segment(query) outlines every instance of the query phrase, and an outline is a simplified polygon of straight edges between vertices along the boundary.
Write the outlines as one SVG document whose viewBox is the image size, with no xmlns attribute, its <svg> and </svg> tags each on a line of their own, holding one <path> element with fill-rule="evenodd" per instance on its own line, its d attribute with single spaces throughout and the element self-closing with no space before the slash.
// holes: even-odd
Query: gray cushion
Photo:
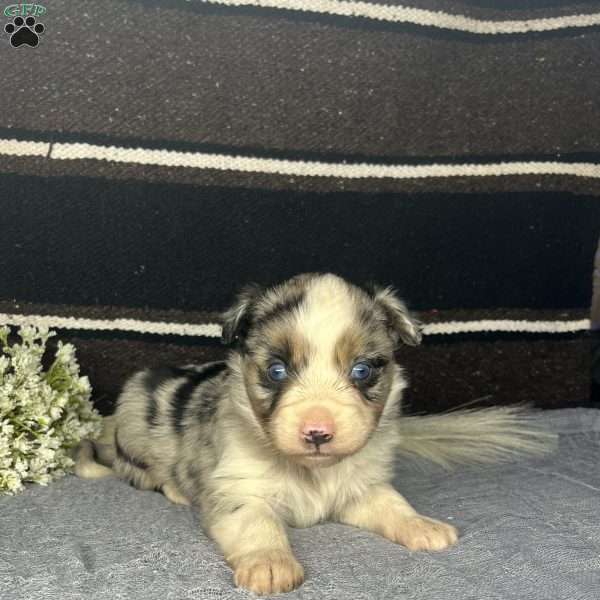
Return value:
<svg viewBox="0 0 600 600">
<path fill-rule="evenodd" d="M 329 600 L 352 599 L 534 599 L 597 600 L 600 596 L 600 412 L 589 409 L 571 409 L 545 413 L 539 418 L 560 433 L 560 451 L 552 457 L 487 468 L 463 468 L 449 475 L 432 468 L 423 469 L 399 463 L 395 484 L 422 513 L 454 522 L 462 532 L 457 547 L 437 554 L 413 553 L 365 531 L 332 523 L 290 532 L 292 544 L 306 571 L 306 583 L 286 598 Z M 211 599 L 255 597 L 247 591 L 234 589 L 231 573 L 214 544 L 199 530 L 196 516 L 188 508 L 171 505 L 161 494 L 138 491 L 117 480 L 83 481 L 70 476 L 48 487 L 30 486 L 22 496 L 0 498 L 0 599 L 5 600 L 49 598 L 62 599 Z"/>
</svg>

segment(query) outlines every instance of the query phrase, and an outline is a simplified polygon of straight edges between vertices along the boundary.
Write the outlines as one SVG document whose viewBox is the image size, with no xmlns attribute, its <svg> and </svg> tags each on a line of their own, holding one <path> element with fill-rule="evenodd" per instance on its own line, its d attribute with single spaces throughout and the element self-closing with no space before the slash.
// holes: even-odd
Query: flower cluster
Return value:
<svg viewBox="0 0 600 600">
<path fill-rule="evenodd" d="M 64 474 L 73 464 L 70 451 L 85 437 L 94 437 L 99 434 L 101 418 L 90 402 L 91 388 L 88 378 L 79 376 L 79 366 L 75 356 L 75 348 L 70 344 L 58 343 L 54 358 L 49 368 L 44 369 L 42 362 L 48 339 L 56 334 L 45 329 L 26 326 L 19 330 L 20 343 L 9 344 L 9 328 L 0 326 L 0 493 L 13 494 L 23 490 L 25 482 L 33 482 L 45 485 Z"/>
</svg>

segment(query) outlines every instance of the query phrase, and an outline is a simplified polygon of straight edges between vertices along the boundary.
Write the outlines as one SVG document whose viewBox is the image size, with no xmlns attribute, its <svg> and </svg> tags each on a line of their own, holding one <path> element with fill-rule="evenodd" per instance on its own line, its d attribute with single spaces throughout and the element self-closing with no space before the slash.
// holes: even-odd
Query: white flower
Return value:
<svg viewBox="0 0 600 600">
<path fill-rule="evenodd" d="M 100 416 L 90 403 L 91 387 L 87 378 L 80 376 L 74 346 L 58 342 L 54 362 L 45 372 L 42 363 L 47 341 L 54 333 L 44 329 L 24 326 L 19 332 L 21 343 L 8 345 L 9 331 L 7 327 L 0 327 L 0 493 L 14 494 L 24 489 L 24 482 L 32 482 L 46 485 L 55 478 L 63 476 L 74 464 L 68 452 L 84 437 L 92 437 L 98 434 L 100 429 Z"/>
<path fill-rule="evenodd" d="M 10 364 L 8 357 L 2 355 L 1 357 L 0 355 L 0 378 L 2 378 L 3 377 L 5 372 L 7 371 Z"/>
<path fill-rule="evenodd" d="M 22 479 L 26 474 L 28 470 L 28 466 L 27 462 L 20 458 L 15 461 L 14 466 L 14 470 L 17 475 Z"/>
<path fill-rule="evenodd" d="M 50 407 L 50 412 L 49 410 L 50 417 L 53 421 L 59 419 L 63 411 L 62 410 L 59 406 L 52 406 L 54 407 Z"/>
<path fill-rule="evenodd" d="M 18 437 L 20 438 L 14 439 L 12 445 L 14 450 L 22 454 L 25 454 L 29 452 L 31 448 L 31 443 L 23 436 Z"/>
<path fill-rule="evenodd" d="M 46 473 L 42 474 L 36 475 L 33 475 L 30 480 L 34 483 L 38 483 L 38 484 L 46 486 L 52 479 L 51 475 Z M 64 471 L 63 473 L 60 473 L 60 475 L 64 475 Z"/>
<path fill-rule="evenodd" d="M 75 347 L 71 344 L 64 344 L 59 341 L 57 350 L 55 354 L 56 360 L 66 365 L 70 365 L 75 362 Z"/>
<path fill-rule="evenodd" d="M 0 489 L 4 489 L 11 493 L 14 493 L 20 491 L 24 488 L 20 478 L 16 472 L 7 470 L 0 470 Z"/>
<path fill-rule="evenodd" d="M 5 436 L 9 436 L 13 434 L 14 430 L 14 425 L 9 422 L 8 419 L 3 419 L 5 420 L 0 421 L 0 434 L 4 435 Z"/>
</svg>

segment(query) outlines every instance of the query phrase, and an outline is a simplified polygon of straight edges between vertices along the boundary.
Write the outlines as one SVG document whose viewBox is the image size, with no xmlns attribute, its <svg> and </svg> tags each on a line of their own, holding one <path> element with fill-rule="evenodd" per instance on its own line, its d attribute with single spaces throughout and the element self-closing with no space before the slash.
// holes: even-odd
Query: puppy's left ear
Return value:
<svg viewBox="0 0 600 600">
<path fill-rule="evenodd" d="M 384 288 L 373 286 L 373 291 L 374 299 L 384 312 L 389 328 L 396 343 L 400 340 L 409 345 L 415 346 L 420 344 L 422 337 L 422 324 L 415 318 L 410 313 L 406 306 L 398 297 L 394 289 L 390 287 Z"/>
<path fill-rule="evenodd" d="M 246 337 L 252 325 L 252 314 L 253 308 L 262 291 L 258 285 L 254 284 L 250 284 L 243 288 L 237 297 L 233 305 L 221 315 L 222 327 L 222 335 L 221 340 L 223 344 L 229 344 L 236 342 L 243 341 Z"/>
</svg>

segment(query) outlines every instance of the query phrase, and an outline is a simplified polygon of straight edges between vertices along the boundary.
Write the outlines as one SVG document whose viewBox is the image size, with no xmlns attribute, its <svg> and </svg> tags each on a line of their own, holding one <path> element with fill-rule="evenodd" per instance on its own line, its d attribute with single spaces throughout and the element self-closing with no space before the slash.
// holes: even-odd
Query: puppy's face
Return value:
<svg viewBox="0 0 600 600">
<path fill-rule="evenodd" d="M 415 345 L 420 339 L 418 324 L 410 318 L 403 304 L 388 290 L 378 290 L 368 293 L 333 275 L 302 275 L 263 293 L 255 289 L 243 291 L 238 303 L 224 317 L 224 337 L 227 342 L 237 337 L 240 344 L 242 370 L 248 398 L 255 416 L 273 445 L 281 454 L 307 467 L 328 466 L 360 450 L 377 427 L 386 406 L 401 387 L 400 369 L 394 364 L 393 353 L 399 339 Z"/>
</svg>

